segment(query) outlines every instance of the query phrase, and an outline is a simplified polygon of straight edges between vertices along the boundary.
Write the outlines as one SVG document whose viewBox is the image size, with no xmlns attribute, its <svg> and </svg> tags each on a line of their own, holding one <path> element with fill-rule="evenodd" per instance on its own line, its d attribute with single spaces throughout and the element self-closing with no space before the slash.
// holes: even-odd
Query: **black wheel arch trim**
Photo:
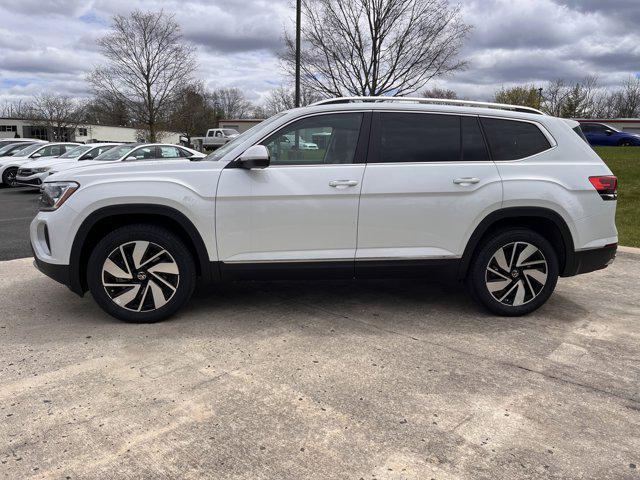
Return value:
<svg viewBox="0 0 640 480">
<path fill-rule="evenodd" d="M 91 213 L 83 222 L 76 233 L 71 250 L 69 268 L 68 287 L 75 293 L 82 296 L 87 290 L 86 279 L 82 278 L 83 265 L 81 265 L 81 256 L 84 244 L 92 228 L 100 221 L 106 218 L 114 216 L 147 215 L 163 216 L 172 220 L 182 227 L 193 243 L 197 256 L 194 260 L 199 266 L 200 280 L 205 283 L 209 283 L 219 278 L 219 271 L 211 268 L 211 264 L 205 244 L 198 230 L 191 221 L 185 215 L 174 208 L 168 206 L 155 204 L 136 204 L 122 204 L 103 207 Z"/>
<path fill-rule="evenodd" d="M 484 235 L 497 223 L 504 220 L 522 218 L 533 219 L 538 218 L 551 221 L 559 230 L 562 240 L 564 248 L 564 259 L 561 259 L 560 270 L 560 275 L 564 277 L 575 275 L 577 272 L 575 249 L 572 235 L 570 230 L 564 219 L 556 212 L 550 209 L 542 207 L 509 207 L 497 210 L 487 215 L 475 229 L 466 245 L 459 267 L 458 274 L 458 279 L 464 279 L 469 269 L 475 251 Z"/>
</svg>

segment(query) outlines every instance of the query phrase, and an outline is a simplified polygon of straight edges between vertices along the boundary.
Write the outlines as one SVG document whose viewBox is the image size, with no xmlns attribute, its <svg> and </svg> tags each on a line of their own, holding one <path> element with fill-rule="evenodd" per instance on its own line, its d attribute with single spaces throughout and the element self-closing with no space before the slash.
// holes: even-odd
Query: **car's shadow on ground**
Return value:
<svg viewBox="0 0 640 480">
<path fill-rule="evenodd" d="M 373 335 L 377 329 L 409 334 L 419 328 L 434 333 L 470 333 L 486 335 L 533 326 L 559 326 L 583 320 L 587 311 L 564 295 L 556 293 L 541 309 L 526 317 L 513 318 L 493 316 L 471 299 L 461 285 L 436 283 L 419 279 L 405 280 L 255 282 L 237 282 L 220 285 L 206 291 L 199 291 L 184 308 L 171 318 L 152 327 L 188 335 L 191 328 L 196 328 L 200 332 L 210 326 L 220 335 L 228 325 L 234 337 L 259 325 L 263 328 L 280 324 L 304 324 L 309 327 L 325 327 L 330 324 L 360 326 Z M 45 289 L 51 293 L 44 306 L 37 309 L 46 316 L 71 325 L 95 326 L 121 324 L 124 329 L 130 327 L 103 312 L 95 303 L 89 292 L 82 299 L 60 285 L 51 284 L 49 279 L 38 278 L 24 282 L 15 291 L 21 292 Z M 309 328 L 307 333 L 312 334 L 315 328 Z"/>
</svg>

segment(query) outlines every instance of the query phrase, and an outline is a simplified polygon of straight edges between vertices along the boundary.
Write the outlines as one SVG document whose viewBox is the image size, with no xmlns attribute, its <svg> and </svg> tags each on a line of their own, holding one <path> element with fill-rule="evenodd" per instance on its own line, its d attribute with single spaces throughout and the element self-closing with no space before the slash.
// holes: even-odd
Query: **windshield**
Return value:
<svg viewBox="0 0 640 480">
<path fill-rule="evenodd" d="M 19 156 L 27 156 L 31 154 L 44 147 L 47 144 L 41 143 L 36 143 L 38 144 L 33 144 L 19 151 Z"/>
<path fill-rule="evenodd" d="M 216 150 L 203 159 L 209 161 L 218 161 L 231 150 L 244 141 L 244 139 L 250 136 L 254 133 L 266 127 L 286 114 L 286 112 L 281 112 L 260 123 L 255 125 L 232 140 Z"/>
<path fill-rule="evenodd" d="M 229 136 L 230 135 L 238 135 L 239 133 L 239 132 L 233 129 L 223 129 L 222 131 L 225 135 Z"/>
<path fill-rule="evenodd" d="M 20 151 L 20 150 L 25 148 L 28 146 L 33 145 L 30 143 L 11 143 L 13 144 L 8 144 L 0 148 L 0 156 L 6 155 L 7 153 Z"/>
<path fill-rule="evenodd" d="M 75 158 L 80 156 L 84 153 L 92 148 L 91 146 L 87 145 L 83 145 L 71 149 L 64 154 L 57 158 L 66 159 L 71 158 Z"/>
<path fill-rule="evenodd" d="M 118 160 L 129 152 L 137 146 L 126 145 L 112 148 L 98 156 L 93 160 L 104 161 L 111 161 Z"/>
</svg>

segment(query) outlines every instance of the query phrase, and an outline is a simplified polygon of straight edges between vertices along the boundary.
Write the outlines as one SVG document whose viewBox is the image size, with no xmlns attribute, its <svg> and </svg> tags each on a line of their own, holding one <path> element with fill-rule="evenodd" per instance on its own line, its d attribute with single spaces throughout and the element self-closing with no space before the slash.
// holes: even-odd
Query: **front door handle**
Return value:
<svg viewBox="0 0 640 480">
<path fill-rule="evenodd" d="M 479 183 L 480 182 L 480 178 L 470 177 L 467 177 L 463 178 L 457 178 L 453 180 L 453 183 L 457 185 L 466 186 Z"/>
<path fill-rule="evenodd" d="M 358 181 L 354 180 L 333 180 L 329 182 L 329 186 L 334 188 L 347 187 L 357 186 L 358 185 Z"/>
</svg>

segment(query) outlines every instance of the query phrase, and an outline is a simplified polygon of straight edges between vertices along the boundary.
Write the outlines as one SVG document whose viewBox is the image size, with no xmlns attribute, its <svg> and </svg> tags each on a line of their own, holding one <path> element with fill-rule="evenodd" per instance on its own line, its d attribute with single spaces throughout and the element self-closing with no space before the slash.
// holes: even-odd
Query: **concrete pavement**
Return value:
<svg viewBox="0 0 640 480">
<path fill-rule="evenodd" d="M 513 319 L 493 317 L 480 310 L 463 292 L 416 281 L 249 283 L 226 286 L 210 297 L 194 299 L 186 310 L 168 322 L 152 325 L 126 325 L 103 314 L 89 296 L 82 299 L 37 272 L 27 259 L 0 263 L 0 418 L 0 474 L 5 478 L 105 479 L 116 478 L 312 479 L 498 479 L 549 478 L 640 479 L 640 256 L 623 252 L 608 270 L 563 280 L 547 305 L 529 317 Z"/>
<path fill-rule="evenodd" d="M 0 185 L 0 261 L 27 257 L 31 255 L 29 236 L 29 225 L 37 213 L 39 193 L 35 189 L 23 188 L 4 188 Z"/>
</svg>

